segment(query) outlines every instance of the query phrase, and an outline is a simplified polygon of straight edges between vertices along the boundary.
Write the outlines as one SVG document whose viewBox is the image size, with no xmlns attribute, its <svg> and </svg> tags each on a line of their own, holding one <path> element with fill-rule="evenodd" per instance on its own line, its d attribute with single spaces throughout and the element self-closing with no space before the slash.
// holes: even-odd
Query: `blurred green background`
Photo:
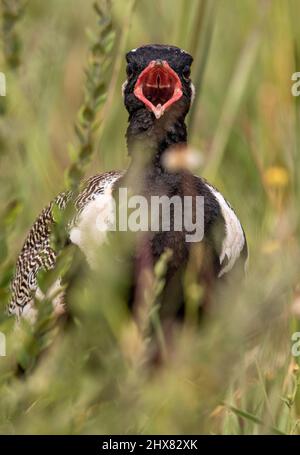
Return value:
<svg viewBox="0 0 300 455">
<path fill-rule="evenodd" d="M 97 17 L 91 0 L 1 1 L 2 28 L 0 70 L 6 74 L 6 97 L 0 97 L 0 278 L 0 330 L 7 335 L 7 356 L 0 358 L 0 433 L 198 433 L 223 434 L 300 433 L 299 359 L 291 355 L 291 334 L 300 329 L 299 246 L 299 182 L 300 100 L 291 94 L 292 74 L 300 69 L 300 0 L 162 0 L 112 1 L 111 12 L 115 39 L 110 63 L 105 73 L 108 97 L 97 113 L 102 122 L 94 138 L 93 158 L 85 175 L 90 175 L 107 170 L 126 168 L 129 162 L 124 137 L 128 116 L 121 99 L 121 85 L 125 78 L 125 51 L 149 43 L 175 44 L 194 55 L 192 78 L 197 90 L 195 103 L 188 119 L 190 145 L 202 155 L 202 164 L 197 173 L 209 179 L 231 203 L 245 228 L 250 250 L 249 272 L 244 287 L 239 282 L 219 298 L 219 310 L 200 329 L 189 324 L 180 332 L 173 354 L 165 366 L 155 372 L 149 372 L 141 359 L 145 340 L 141 340 L 126 310 L 121 290 L 122 273 L 111 260 L 109 246 L 105 246 L 97 278 L 91 276 L 86 289 L 75 287 L 72 297 L 73 324 L 64 326 L 41 321 L 37 330 L 24 324 L 15 329 L 13 320 L 3 313 L 9 296 L 8 285 L 16 258 L 31 224 L 42 208 L 65 187 L 65 177 L 77 139 L 73 126 L 83 99 L 88 52 L 97 30 Z M 28 372 L 20 378 L 17 373 L 17 362 Z"/>
</svg>

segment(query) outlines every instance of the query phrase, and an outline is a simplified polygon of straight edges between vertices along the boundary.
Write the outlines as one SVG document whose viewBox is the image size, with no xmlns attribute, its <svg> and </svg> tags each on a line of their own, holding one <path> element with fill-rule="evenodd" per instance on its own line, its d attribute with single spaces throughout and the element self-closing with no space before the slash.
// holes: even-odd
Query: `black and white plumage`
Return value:
<svg viewBox="0 0 300 455">
<path fill-rule="evenodd" d="M 64 210 L 72 195 L 71 191 L 60 194 L 43 210 L 34 223 L 26 239 L 17 261 L 15 274 L 11 284 L 11 300 L 8 307 L 8 312 L 17 316 L 23 315 L 29 319 L 34 319 L 35 315 L 34 304 L 34 298 L 42 299 L 44 296 L 38 287 L 37 280 L 37 274 L 40 269 L 47 270 L 52 270 L 55 266 L 57 254 L 50 246 L 50 241 L 51 229 L 54 223 L 52 211 L 54 205 L 57 205 L 59 209 Z M 74 230 L 76 224 L 85 208 L 95 200 L 99 194 L 103 194 L 106 186 L 112 183 L 119 178 L 122 174 L 121 172 L 112 171 L 89 178 L 83 185 L 83 189 L 76 198 L 74 202 L 76 209 L 76 216 L 72 224 Z M 61 299 L 60 295 L 53 305 L 62 305 Z"/>
<path fill-rule="evenodd" d="M 207 268 L 201 279 L 206 279 L 206 271 L 214 281 L 221 279 L 240 263 L 244 264 L 247 257 L 247 246 L 245 236 L 240 222 L 233 210 L 221 193 L 203 179 L 195 176 L 186 170 L 170 171 L 164 165 L 165 152 L 186 144 L 187 140 L 185 117 L 189 110 L 194 94 L 194 90 L 190 77 L 191 56 L 175 46 L 148 45 L 133 50 L 127 54 L 127 79 L 122 88 L 126 108 L 129 113 L 129 125 L 127 131 L 128 150 L 132 160 L 130 167 L 126 172 L 118 172 L 114 171 L 94 176 L 87 180 L 82 191 L 75 200 L 76 215 L 69 232 L 70 240 L 82 250 L 91 266 L 97 259 L 94 246 L 102 243 L 106 234 L 96 229 L 96 219 L 99 215 L 105 217 L 110 201 L 119 187 L 129 187 L 133 193 L 138 191 L 145 196 L 160 195 L 174 196 L 199 195 L 204 196 L 204 221 L 205 235 L 202 242 L 205 247 L 204 261 L 207 261 Z M 8 311 L 19 316 L 23 315 L 31 317 L 34 312 L 34 299 L 43 297 L 38 287 L 36 277 L 40 269 L 50 269 L 55 266 L 56 254 L 50 246 L 49 239 L 53 224 L 52 209 L 54 202 L 63 210 L 72 194 L 64 192 L 45 208 L 35 222 L 28 235 L 18 259 L 14 278 L 11 285 L 12 296 Z M 185 242 L 184 233 L 174 231 L 150 233 L 146 241 L 154 263 L 167 247 L 172 249 L 173 255 L 168 269 L 166 290 L 175 283 L 179 283 L 178 272 L 182 270 L 189 260 L 190 246 Z M 181 292 L 179 292 L 177 306 L 183 305 Z M 142 170 L 140 169 L 141 153 L 145 158 Z M 55 303 L 62 304 L 60 295 Z M 108 196 L 103 205 L 103 193 Z M 172 292 L 166 295 L 166 300 L 170 299 Z"/>
</svg>

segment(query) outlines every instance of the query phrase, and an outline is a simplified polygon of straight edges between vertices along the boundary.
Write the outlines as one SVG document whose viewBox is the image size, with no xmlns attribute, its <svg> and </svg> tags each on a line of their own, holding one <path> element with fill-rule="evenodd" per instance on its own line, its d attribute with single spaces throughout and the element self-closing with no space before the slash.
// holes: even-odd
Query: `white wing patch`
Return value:
<svg viewBox="0 0 300 455">
<path fill-rule="evenodd" d="M 223 196 L 213 187 L 207 183 L 206 184 L 210 190 L 213 194 L 219 204 L 224 219 L 225 225 L 225 236 L 222 244 L 222 248 L 220 256 L 220 264 L 222 265 L 223 261 L 227 256 L 227 261 L 225 266 L 221 269 L 218 276 L 220 277 L 224 274 L 230 271 L 239 257 L 242 251 L 245 244 L 245 238 L 243 230 L 240 222 L 233 210 Z"/>
<path fill-rule="evenodd" d="M 97 247 L 104 243 L 106 240 L 108 230 L 112 228 L 115 222 L 114 215 L 115 204 L 114 199 L 112 196 L 112 187 L 117 178 L 107 181 L 103 186 L 103 193 L 96 195 L 94 199 L 88 203 L 82 211 L 75 225 L 70 229 L 70 239 L 72 243 L 77 245 L 85 255 L 90 266 L 94 268 L 98 260 Z"/>
</svg>

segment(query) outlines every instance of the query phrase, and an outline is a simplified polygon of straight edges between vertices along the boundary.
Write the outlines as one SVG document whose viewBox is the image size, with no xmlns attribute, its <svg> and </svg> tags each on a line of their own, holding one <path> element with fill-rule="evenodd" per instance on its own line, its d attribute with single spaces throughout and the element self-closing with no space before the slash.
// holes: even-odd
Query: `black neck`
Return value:
<svg viewBox="0 0 300 455">
<path fill-rule="evenodd" d="M 145 109 L 140 109 L 129 116 L 129 124 L 126 135 L 127 139 L 128 152 L 132 159 L 131 166 L 139 165 L 143 161 L 148 166 L 162 169 L 162 157 L 165 151 L 174 146 L 179 145 L 185 145 L 187 142 L 187 130 L 185 122 L 185 115 L 178 116 L 175 112 L 167 112 L 164 116 L 157 120 L 151 112 Z"/>
</svg>

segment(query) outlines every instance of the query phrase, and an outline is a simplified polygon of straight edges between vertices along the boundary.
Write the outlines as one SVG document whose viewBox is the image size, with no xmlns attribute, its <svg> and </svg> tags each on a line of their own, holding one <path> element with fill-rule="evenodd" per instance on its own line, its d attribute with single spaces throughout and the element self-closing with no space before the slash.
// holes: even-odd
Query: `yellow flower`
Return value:
<svg viewBox="0 0 300 455">
<path fill-rule="evenodd" d="M 263 253 L 267 254 L 271 254 L 279 250 L 280 248 L 280 242 L 277 240 L 270 240 L 265 242 L 262 248 Z"/>
<path fill-rule="evenodd" d="M 283 167 L 279 166 L 270 166 L 264 173 L 264 179 L 267 186 L 272 187 L 283 188 L 288 185 L 289 177 L 288 171 Z"/>
<path fill-rule="evenodd" d="M 219 405 L 211 412 L 210 417 L 217 417 L 221 416 L 226 409 L 225 406 L 221 405 Z"/>
</svg>

